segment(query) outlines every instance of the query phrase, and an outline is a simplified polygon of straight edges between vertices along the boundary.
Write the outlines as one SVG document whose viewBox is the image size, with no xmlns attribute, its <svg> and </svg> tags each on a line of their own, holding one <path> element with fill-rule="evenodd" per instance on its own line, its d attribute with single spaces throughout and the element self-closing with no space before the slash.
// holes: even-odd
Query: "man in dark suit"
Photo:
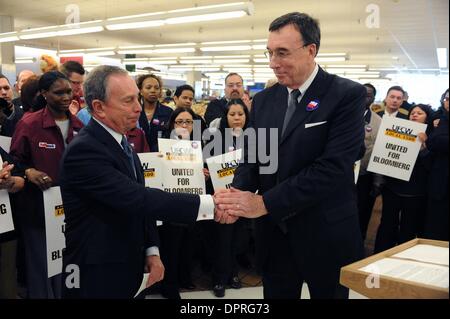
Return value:
<svg viewBox="0 0 450 319">
<path fill-rule="evenodd" d="M 68 147 L 63 157 L 61 169 L 61 188 L 66 220 L 66 248 L 63 255 L 63 270 L 80 269 L 65 273 L 64 290 L 64 298 L 132 298 L 140 286 L 144 269 L 144 257 L 150 272 L 149 285 L 161 280 L 164 274 L 164 268 L 159 258 L 158 243 L 155 220 L 189 223 L 213 217 L 214 203 L 210 195 L 200 196 L 185 194 L 171 194 L 155 189 L 145 188 L 143 173 L 139 159 L 131 149 L 124 135 L 129 130 L 135 127 L 142 108 L 138 101 L 139 92 L 136 84 L 125 70 L 111 66 L 101 66 L 91 71 L 84 85 L 85 96 L 92 118 L 86 127 Z"/>
<path fill-rule="evenodd" d="M 300 298 L 303 281 L 307 282 L 311 298 L 348 298 L 348 290 L 339 284 L 340 268 L 363 257 L 363 247 L 359 228 L 353 168 L 364 141 L 364 108 L 366 91 L 364 87 L 354 82 L 324 72 L 314 61 L 320 45 L 320 30 L 317 21 L 305 14 L 294 12 L 277 18 L 270 26 L 267 46 L 270 65 L 278 79 L 278 83 L 254 96 L 250 119 L 252 127 L 257 131 L 257 151 L 265 143 L 270 143 L 269 133 L 263 134 L 258 130 L 273 129 L 279 132 L 277 145 L 270 145 L 270 152 L 278 151 L 276 172 L 267 172 L 268 163 L 263 163 L 259 157 L 255 163 L 248 162 L 252 154 L 236 169 L 232 190 L 216 193 L 216 204 L 225 212 L 215 215 L 218 221 L 226 215 L 258 218 L 256 228 L 258 263 L 263 273 L 264 298 Z"/>
<path fill-rule="evenodd" d="M 219 118 L 219 119 L 227 113 L 227 105 L 229 100 L 234 99 L 242 99 L 244 92 L 243 79 L 239 74 L 235 73 L 229 73 L 225 79 L 225 95 L 223 98 L 214 100 L 209 103 L 206 109 L 204 117 L 207 125 L 210 126 L 210 123 L 216 119 Z"/>
<path fill-rule="evenodd" d="M 388 89 L 384 102 L 385 105 L 384 109 L 376 112 L 380 117 L 387 116 L 391 117 L 395 117 L 404 119 L 408 119 L 408 115 L 409 111 L 403 108 L 403 100 L 405 92 L 400 86 L 393 86 Z"/>
</svg>

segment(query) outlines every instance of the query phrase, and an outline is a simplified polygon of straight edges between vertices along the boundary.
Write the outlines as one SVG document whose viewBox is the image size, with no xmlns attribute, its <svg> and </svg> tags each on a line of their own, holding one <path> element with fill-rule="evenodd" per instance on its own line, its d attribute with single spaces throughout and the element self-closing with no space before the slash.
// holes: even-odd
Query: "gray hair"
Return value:
<svg viewBox="0 0 450 319">
<path fill-rule="evenodd" d="M 108 94 L 107 87 L 108 80 L 110 76 L 115 74 L 122 75 L 128 75 L 127 71 L 121 68 L 116 66 L 103 65 L 95 68 L 89 73 L 84 83 L 84 95 L 86 103 L 90 112 L 93 112 L 92 105 L 93 100 L 97 99 L 104 102 L 108 99 L 107 92 Z"/>
</svg>

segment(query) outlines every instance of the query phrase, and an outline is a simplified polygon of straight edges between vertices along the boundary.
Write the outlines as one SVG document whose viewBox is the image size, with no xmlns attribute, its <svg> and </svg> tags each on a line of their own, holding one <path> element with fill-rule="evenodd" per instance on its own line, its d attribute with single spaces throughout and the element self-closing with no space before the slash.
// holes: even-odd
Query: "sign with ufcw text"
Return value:
<svg viewBox="0 0 450 319">
<path fill-rule="evenodd" d="M 65 248 L 65 226 L 64 217 L 65 219 L 64 211 L 60 189 L 60 187 L 52 187 L 43 192 L 44 207 L 45 213 L 46 240 L 47 252 L 48 276 L 49 278 L 62 272 L 62 253 Z"/>
<path fill-rule="evenodd" d="M 0 190 L 0 234 L 12 231 L 14 230 L 14 226 L 13 221 L 9 195 L 7 191 L 5 190 Z M 3 162 L 0 156 L 0 167 L 4 166 L 3 165 Z"/>
<path fill-rule="evenodd" d="M 428 125 L 398 118 L 383 117 L 377 136 L 375 144 L 370 158 L 367 170 L 372 172 L 377 173 L 406 181 L 409 181 L 419 152 L 421 147 L 421 143 L 418 137 L 418 133 L 426 131 Z"/>
<path fill-rule="evenodd" d="M 201 195 L 205 194 L 205 178 L 203 172 L 203 157 L 201 143 L 200 141 L 181 140 L 169 139 L 158 139 L 159 151 L 163 154 L 162 165 L 164 171 L 163 180 L 163 190 L 172 193 L 184 193 Z"/>
<path fill-rule="evenodd" d="M 162 154 L 158 152 L 151 152 L 147 153 L 138 153 L 139 159 L 140 159 L 144 175 L 145 182 L 145 186 L 149 188 L 154 188 L 158 189 L 163 190 L 163 172 L 161 160 L 162 160 Z M 158 227 L 163 224 L 160 220 L 156 221 Z"/>
<path fill-rule="evenodd" d="M 242 154 L 242 150 L 238 148 L 238 150 L 216 156 L 206 159 L 208 166 L 212 183 L 215 190 L 222 189 L 229 189 L 233 180 L 235 171 L 239 164 Z"/>
</svg>

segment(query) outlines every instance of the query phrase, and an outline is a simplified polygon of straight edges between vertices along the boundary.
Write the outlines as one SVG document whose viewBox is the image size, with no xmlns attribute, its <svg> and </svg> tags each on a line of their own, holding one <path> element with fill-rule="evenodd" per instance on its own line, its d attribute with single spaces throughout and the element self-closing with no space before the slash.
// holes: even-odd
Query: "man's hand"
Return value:
<svg viewBox="0 0 450 319">
<path fill-rule="evenodd" d="M 52 179 L 45 173 L 37 170 L 33 168 L 28 168 L 30 169 L 25 170 L 26 177 L 27 177 L 29 181 L 38 186 L 42 191 L 46 190 L 52 186 Z"/>
<path fill-rule="evenodd" d="M 229 215 L 228 213 L 220 209 L 219 209 L 218 205 L 216 201 L 216 197 L 214 196 L 213 198 L 215 206 L 214 217 L 215 221 L 220 223 L 223 224 L 231 224 L 237 221 L 238 217 Z M 226 192 L 228 192 L 228 190 L 223 190 Z"/>
<path fill-rule="evenodd" d="M 230 188 L 232 189 L 223 191 L 217 191 L 214 196 L 216 205 L 219 211 L 223 211 L 224 213 L 232 216 L 239 217 L 256 218 L 268 214 L 268 212 L 266 208 L 261 195 L 257 195 L 253 193 L 246 191 L 241 191 L 234 188 Z"/>
<path fill-rule="evenodd" d="M 79 104 L 76 100 L 72 100 L 72 101 L 69 107 L 69 111 L 70 111 L 72 115 L 76 115 L 80 109 L 81 108 Z"/>
<path fill-rule="evenodd" d="M 149 275 L 146 287 L 147 288 L 160 281 L 164 278 L 164 274 L 165 270 L 164 266 L 160 258 L 160 256 L 154 255 L 150 256 L 146 256 L 146 272 L 149 272 Z"/>
</svg>

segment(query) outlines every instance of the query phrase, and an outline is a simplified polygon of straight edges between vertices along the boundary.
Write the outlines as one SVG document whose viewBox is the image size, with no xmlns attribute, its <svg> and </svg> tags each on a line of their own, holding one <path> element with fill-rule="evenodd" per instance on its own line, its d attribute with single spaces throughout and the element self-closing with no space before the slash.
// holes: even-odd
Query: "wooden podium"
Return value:
<svg viewBox="0 0 450 319">
<path fill-rule="evenodd" d="M 449 242 L 423 239 L 418 238 L 377 254 L 341 268 L 340 279 L 341 284 L 369 298 L 386 299 L 449 299 L 448 276 L 448 252 Z M 437 272 L 447 274 L 447 279 L 446 288 L 442 286 L 442 282 L 438 285 L 421 283 L 414 280 L 403 279 L 392 275 L 386 275 L 380 272 L 367 271 L 372 268 L 376 267 L 385 261 L 399 263 L 401 268 L 401 263 L 412 265 L 418 261 L 419 268 L 421 264 L 429 268 L 422 268 L 425 272 L 429 271 L 431 276 Z M 410 257 L 404 258 L 393 256 L 403 252 L 417 245 L 429 245 L 444 248 L 442 251 L 447 253 L 440 256 L 447 256 L 446 265 L 441 263 L 437 263 L 433 260 L 422 259 L 419 261 Z M 418 246 L 415 248 L 426 248 L 431 246 Z M 433 270 L 434 267 L 438 268 Z"/>
</svg>

